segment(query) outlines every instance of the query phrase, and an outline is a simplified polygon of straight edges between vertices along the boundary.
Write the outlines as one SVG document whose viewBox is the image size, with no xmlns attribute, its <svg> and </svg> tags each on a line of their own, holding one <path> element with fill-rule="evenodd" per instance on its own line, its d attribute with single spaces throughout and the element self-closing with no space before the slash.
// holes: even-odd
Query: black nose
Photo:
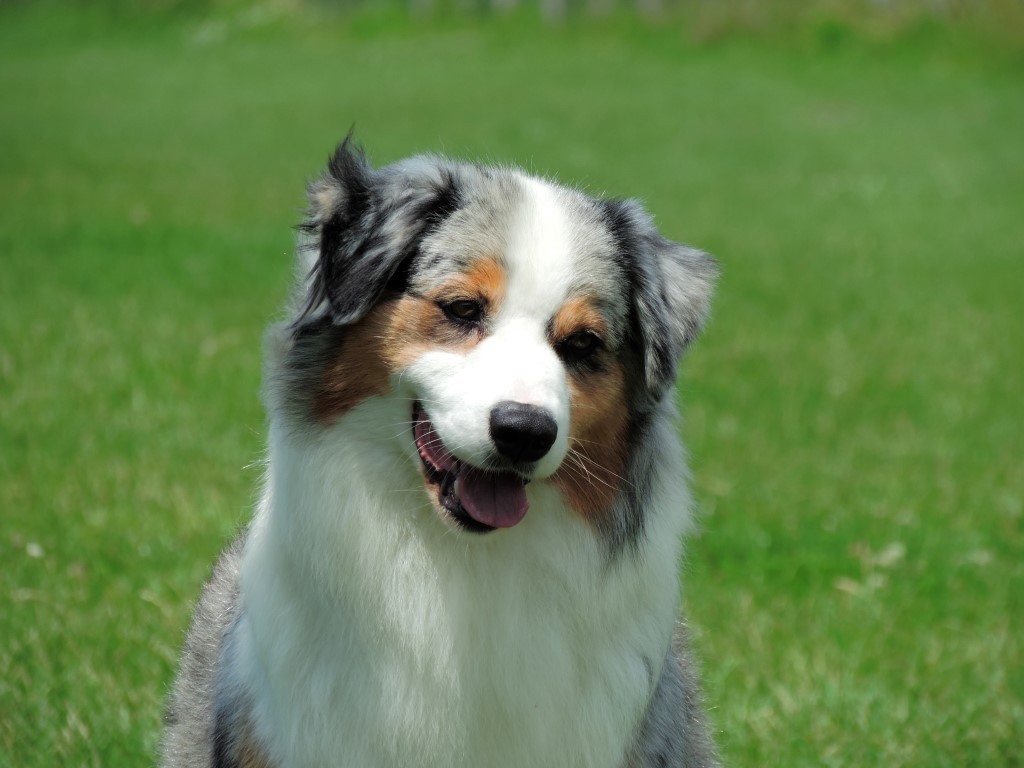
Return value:
<svg viewBox="0 0 1024 768">
<path fill-rule="evenodd" d="M 511 401 L 502 401 L 493 407 L 490 414 L 490 435 L 498 451 L 503 457 L 516 462 L 530 462 L 539 460 L 548 452 L 555 440 L 557 433 L 557 425 L 554 419 L 546 409 L 537 406 Z"/>
</svg>

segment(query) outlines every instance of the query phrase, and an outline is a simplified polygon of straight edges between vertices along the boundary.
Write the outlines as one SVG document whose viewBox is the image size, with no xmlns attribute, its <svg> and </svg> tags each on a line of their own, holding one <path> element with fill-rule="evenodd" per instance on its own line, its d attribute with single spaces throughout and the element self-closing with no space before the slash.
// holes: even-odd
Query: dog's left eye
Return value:
<svg viewBox="0 0 1024 768">
<path fill-rule="evenodd" d="M 598 350 L 601 344 L 600 337 L 589 331 L 578 331 L 565 338 L 559 345 L 559 350 L 564 358 L 572 360 L 581 360 L 590 356 Z"/>
<path fill-rule="evenodd" d="M 458 322 L 467 323 L 478 322 L 481 318 L 483 313 L 483 309 L 480 303 L 476 301 L 467 299 L 461 299 L 450 302 L 441 305 L 443 310 L 449 317 Z"/>
</svg>

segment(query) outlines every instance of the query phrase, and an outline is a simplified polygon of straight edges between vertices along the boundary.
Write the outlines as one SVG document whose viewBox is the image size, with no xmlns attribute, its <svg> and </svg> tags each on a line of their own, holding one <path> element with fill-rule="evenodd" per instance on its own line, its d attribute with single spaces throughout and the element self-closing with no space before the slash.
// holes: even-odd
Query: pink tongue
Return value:
<svg viewBox="0 0 1024 768">
<path fill-rule="evenodd" d="M 512 527 L 522 520 L 529 508 L 525 488 L 521 479 L 516 475 L 509 473 L 486 473 L 470 470 L 459 474 L 457 491 L 463 508 L 474 520 L 494 528 L 503 528 Z"/>
</svg>

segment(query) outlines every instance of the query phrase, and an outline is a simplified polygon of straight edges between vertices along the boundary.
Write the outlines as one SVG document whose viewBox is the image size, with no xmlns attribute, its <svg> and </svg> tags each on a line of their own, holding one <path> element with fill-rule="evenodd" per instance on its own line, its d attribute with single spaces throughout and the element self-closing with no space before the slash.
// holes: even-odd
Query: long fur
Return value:
<svg viewBox="0 0 1024 768">
<path fill-rule="evenodd" d="M 267 331 L 263 396 L 269 413 L 268 471 L 254 520 L 221 558 L 200 598 L 168 707 L 161 766 L 235 768 L 341 766 L 602 766 L 621 768 L 716 766 L 718 761 L 703 716 L 693 663 L 677 618 L 681 540 L 691 521 L 684 457 L 675 426 L 674 386 L 677 362 L 706 318 L 716 267 L 705 253 L 666 241 L 639 203 L 598 200 L 518 172 L 420 156 L 377 170 L 346 139 L 310 190 L 310 206 L 299 247 L 300 275 L 288 318 Z M 497 406 L 517 402 L 557 426 L 544 455 L 528 462 L 498 454 L 492 425 Z M 472 506 L 473 472 L 504 501 Z M 511 515 L 509 499 L 528 501 L 528 512 Z M 529 483 L 518 492 L 509 476 Z"/>
</svg>

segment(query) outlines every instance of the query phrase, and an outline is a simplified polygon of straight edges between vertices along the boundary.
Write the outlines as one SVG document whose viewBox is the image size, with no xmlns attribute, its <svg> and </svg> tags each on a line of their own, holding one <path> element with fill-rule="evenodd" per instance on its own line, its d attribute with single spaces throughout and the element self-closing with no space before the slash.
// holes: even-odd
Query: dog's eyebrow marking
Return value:
<svg viewBox="0 0 1024 768">
<path fill-rule="evenodd" d="M 589 297 L 583 296 L 576 296 L 565 302 L 559 309 L 549 323 L 549 339 L 553 342 L 560 340 L 580 330 L 588 330 L 593 332 L 603 339 L 607 339 L 608 331 L 604 317 Z"/>
<path fill-rule="evenodd" d="M 507 280 L 506 270 L 497 258 L 489 256 L 476 259 L 467 271 L 445 282 L 431 294 L 434 300 L 452 300 L 460 298 L 482 298 L 494 312 L 504 296 Z"/>
</svg>

